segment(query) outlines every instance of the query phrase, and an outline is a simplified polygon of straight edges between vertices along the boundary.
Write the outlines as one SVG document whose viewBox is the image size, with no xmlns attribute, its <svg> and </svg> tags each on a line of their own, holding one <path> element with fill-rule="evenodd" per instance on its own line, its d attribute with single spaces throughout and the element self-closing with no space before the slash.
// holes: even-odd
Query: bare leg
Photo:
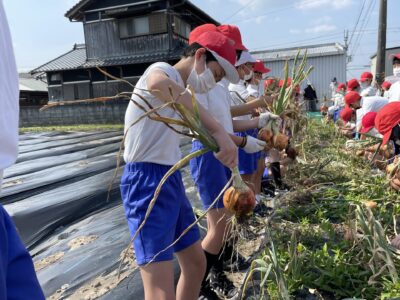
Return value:
<svg viewBox="0 0 400 300">
<path fill-rule="evenodd" d="M 202 248 L 206 251 L 212 254 L 218 254 L 222 248 L 224 242 L 224 238 L 228 235 L 227 228 L 229 223 L 229 219 L 232 215 L 224 208 L 217 209 L 213 209 L 208 212 L 207 215 L 208 230 L 206 235 L 202 242 Z"/>
<path fill-rule="evenodd" d="M 202 249 L 200 240 L 191 246 L 177 253 L 176 253 L 181 269 L 181 274 L 178 283 L 176 293 L 176 299 L 179 300 L 194 300 L 198 299 L 201 284 L 206 268 L 206 261 L 203 249 Z"/>
<path fill-rule="evenodd" d="M 145 294 L 145 300 L 175 300 L 174 282 L 174 278 L 173 265 L 172 261 L 164 261 L 162 262 L 155 262 L 145 267 L 141 267 L 140 271 L 143 282 Z"/>
<path fill-rule="evenodd" d="M 258 160 L 257 167 L 254 178 L 255 192 L 256 195 L 261 193 L 261 182 L 263 174 L 265 169 L 265 165 L 264 158 L 262 158 Z"/>
</svg>

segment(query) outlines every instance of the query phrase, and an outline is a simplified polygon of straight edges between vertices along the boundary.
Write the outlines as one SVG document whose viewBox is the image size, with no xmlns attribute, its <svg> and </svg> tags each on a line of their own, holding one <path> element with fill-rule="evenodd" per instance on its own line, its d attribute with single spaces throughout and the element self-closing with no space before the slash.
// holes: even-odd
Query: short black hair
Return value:
<svg viewBox="0 0 400 300">
<path fill-rule="evenodd" d="M 187 46 L 184 51 L 182 55 L 183 58 L 193 57 L 198 49 L 203 48 L 205 48 L 199 44 L 195 42 Z M 206 63 L 213 61 L 217 61 L 217 60 L 210 51 L 206 50 L 206 54 L 205 52 L 206 58 Z"/>
<path fill-rule="evenodd" d="M 400 59 L 396 57 L 394 57 L 393 60 L 393 65 L 396 64 L 400 64 Z"/>
<path fill-rule="evenodd" d="M 236 49 L 236 60 L 238 61 L 239 60 L 241 55 L 243 51 L 243 50 Z"/>
</svg>

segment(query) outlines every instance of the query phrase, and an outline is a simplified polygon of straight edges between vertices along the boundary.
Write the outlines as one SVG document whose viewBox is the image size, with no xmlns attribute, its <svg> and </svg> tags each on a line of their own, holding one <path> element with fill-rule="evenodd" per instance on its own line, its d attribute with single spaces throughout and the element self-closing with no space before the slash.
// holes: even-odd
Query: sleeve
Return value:
<svg viewBox="0 0 400 300">
<path fill-rule="evenodd" d="M 0 170 L 5 168 L 14 163 L 17 157 L 18 151 L 18 138 L 19 116 L 19 88 L 18 75 L 13 51 L 12 42 L 6 17 L 2 2 L 0 0 L 0 129 L 0 139 L 1 143 L 0 152 Z"/>
<path fill-rule="evenodd" d="M 1 240 L 0 249 L 0 261 L 1 265 L 0 272 L 0 295 L 1 299 L 25 299 L 44 300 L 45 298 L 36 276 L 32 260 L 29 254 L 22 243 L 18 235 L 12 220 L 2 206 L 0 204 L 0 236 Z"/>
<path fill-rule="evenodd" d="M 400 82 L 396 82 L 396 83 L 392 85 L 389 91 L 390 97 L 390 102 L 400 101 Z"/>
</svg>

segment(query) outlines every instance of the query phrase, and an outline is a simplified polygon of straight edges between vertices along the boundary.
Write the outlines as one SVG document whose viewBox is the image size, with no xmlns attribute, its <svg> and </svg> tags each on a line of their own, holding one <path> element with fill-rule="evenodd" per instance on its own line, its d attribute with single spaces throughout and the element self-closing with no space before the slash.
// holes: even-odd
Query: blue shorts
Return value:
<svg viewBox="0 0 400 300">
<path fill-rule="evenodd" d="M 181 173 L 178 171 L 171 175 L 165 183 L 145 224 L 133 242 L 136 258 L 138 265 L 143 265 L 151 261 L 155 262 L 173 260 L 173 252 L 178 252 L 192 245 L 200 239 L 200 233 L 198 227 L 194 226 L 178 241 L 176 245 L 163 252 L 153 261 L 154 256 L 174 242 L 189 225 L 195 222 L 195 217 L 190 203 L 186 196 L 182 180 Z M 123 175 L 121 179 L 121 193 L 126 216 L 130 232 L 132 237 L 144 219 L 148 206 L 161 179 L 171 167 L 153 163 L 140 162 L 126 164 Z"/>
<path fill-rule="evenodd" d="M 46 300 L 40 286 L 36 275 L 31 257 L 20 239 L 15 227 L 10 217 L 0 204 L 0 235 L 1 239 L 0 246 L 0 299 L 21 299 Z"/>
<path fill-rule="evenodd" d="M 336 109 L 334 112 L 333 117 L 333 121 L 336 122 L 340 117 L 340 113 L 342 110 L 342 108 L 338 108 L 340 109 Z"/>
<path fill-rule="evenodd" d="M 243 149 L 239 148 L 238 152 L 239 154 L 239 163 L 238 167 L 239 167 L 240 174 L 253 174 L 257 169 L 257 163 L 260 157 L 260 152 L 250 154 L 245 152 Z M 249 131 L 234 133 L 238 136 L 244 136 L 249 135 L 253 136 L 257 133 L 253 130 L 247 130 Z"/>
<path fill-rule="evenodd" d="M 214 154 L 210 151 L 198 157 L 191 159 L 190 164 L 190 168 L 193 179 L 195 183 L 205 210 L 207 210 L 218 196 L 229 180 L 231 176 L 231 171 L 215 158 Z M 205 147 L 197 140 L 192 142 L 192 152 L 202 149 Z M 224 207 L 223 200 L 223 196 L 221 196 L 218 201 L 214 204 L 213 208 L 220 208 Z"/>
</svg>

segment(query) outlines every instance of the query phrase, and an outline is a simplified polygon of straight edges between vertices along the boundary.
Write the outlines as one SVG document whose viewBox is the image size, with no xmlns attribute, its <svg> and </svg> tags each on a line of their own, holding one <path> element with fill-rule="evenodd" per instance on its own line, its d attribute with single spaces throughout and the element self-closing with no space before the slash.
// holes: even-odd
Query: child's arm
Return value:
<svg viewBox="0 0 400 300">
<path fill-rule="evenodd" d="M 219 152 L 215 154 L 216 158 L 221 161 L 224 165 L 230 168 L 236 167 L 238 162 L 238 154 L 236 146 L 229 135 L 219 123 L 199 104 L 198 105 L 201 121 L 216 141 L 219 147 Z M 171 101 L 171 91 L 172 93 L 172 99 L 182 104 L 189 109 L 193 110 L 191 94 L 172 80 L 162 71 L 153 71 L 147 79 L 147 87 L 153 95 L 165 102 Z"/>
</svg>

